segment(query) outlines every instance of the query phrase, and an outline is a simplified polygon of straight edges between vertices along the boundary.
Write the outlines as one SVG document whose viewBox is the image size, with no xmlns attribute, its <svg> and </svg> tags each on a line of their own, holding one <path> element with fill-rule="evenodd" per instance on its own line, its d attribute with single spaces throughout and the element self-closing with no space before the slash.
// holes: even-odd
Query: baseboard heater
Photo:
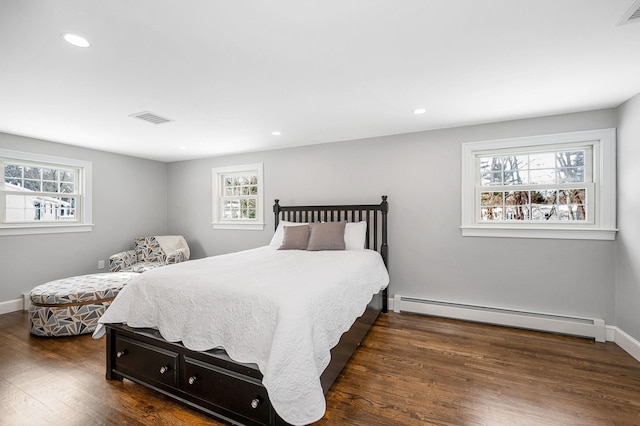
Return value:
<svg viewBox="0 0 640 426">
<path fill-rule="evenodd" d="M 572 317 L 552 314 L 520 311 L 507 309 L 478 306 L 394 295 L 394 312 L 409 312 L 457 319 L 478 322 L 571 335 L 592 338 L 599 342 L 604 342 L 606 338 L 606 332 L 605 323 L 603 319 Z"/>
</svg>

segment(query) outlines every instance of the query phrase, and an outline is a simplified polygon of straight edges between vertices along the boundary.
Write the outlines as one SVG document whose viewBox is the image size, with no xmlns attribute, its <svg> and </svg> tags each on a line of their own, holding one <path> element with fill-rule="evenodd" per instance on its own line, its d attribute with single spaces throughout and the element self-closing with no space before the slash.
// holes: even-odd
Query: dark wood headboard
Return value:
<svg viewBox="0 0 640 426">
<path fill-rule="evenodd" d="M 339 221 L 353 222 L 366 221 L 367 225 L 365 248 L 379 251 L 388 270 L 388 260 L 387 223 L 388 206 L 387 196 L 383 195 L 381 204 L 361 205 L 332 205 L 310 206 L 281 206 L 276 198 L 273 208 L 275 222 L 274 231 L 278 225 L 280 220 L 295 222 L 315 222 L 322 221 L 326 222 Z M 386 313 L 387 297 L 385 288 L 383 304 Z"/>
</svg>

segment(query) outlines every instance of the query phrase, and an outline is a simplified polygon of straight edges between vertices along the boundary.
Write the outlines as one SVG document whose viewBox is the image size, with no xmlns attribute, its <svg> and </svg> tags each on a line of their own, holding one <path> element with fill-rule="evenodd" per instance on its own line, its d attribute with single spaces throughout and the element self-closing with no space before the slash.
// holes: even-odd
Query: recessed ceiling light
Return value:
<svg viewBox="0 0 640 426">
<path fill-rule="evenodd" d="M 413 111 L 414 114 L 418 115 L 426 113 L 426 109 L 424 108 L 418 108 Z"/>
<path fill-rule="evenodd" d="M 280 136 L 281 134 L 281 132 L 279 131 L 273 131 L 272 134 L 274 136 Z"/>
<path fill-rule="evenodd" d="M 179 150 L 184 150 L 182 151 L 187 150 L 187 147 L 185 146 L 181 146 L 180 145 Z"/>
<path fill-rule="evenodd" d="M 64 40 L 73 45 L 77 47 L 80 47 L 85 48 L 90 46 L 90 44 L 87 39 L 75 34 L 65 33 L 61 35 L 64 39 Z"/>
</svg>

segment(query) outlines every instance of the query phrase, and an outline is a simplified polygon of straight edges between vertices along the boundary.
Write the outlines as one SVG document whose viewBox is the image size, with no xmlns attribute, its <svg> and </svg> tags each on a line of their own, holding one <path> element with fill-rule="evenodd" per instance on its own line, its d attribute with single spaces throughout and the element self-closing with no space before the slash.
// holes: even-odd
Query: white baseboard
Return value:
<svg viewBox="0 0 640 426">
<path fill-rule="evenodd" d="M 610 341 L 615 342 L 615 336 L 617 328 L 618 327 L 606 325 L 606 341 Z"/>
<path fill-rule="evenodd" d="M 567 316 L 562 314 L 522 311 L 511 309 L 473 305 L 403 296 L 395 294 L 394 299 L 394 312 L 404 311 L 485 323 L 564 334 L 594 338 L 597 342 L 604 342 L 606 338 L 605 324 L 604 319 Z"/>
<path fill-rule="evenodd" d="M 17 311 L 22 310 L 24 306 L 24 302 L 23 299 L 14 299 L 16 300 L 11 300 L 3 302 L 0 302 L 0 315 Z"/>
<path fill-rule="evenodd" d="M 613 341 L 630 355 L 637 360 L 640 361 L 640 341 L 637 340 L 623 331 L 616 327 L 612 327 L 614 333 L 614 337 Z"/>
</svg>

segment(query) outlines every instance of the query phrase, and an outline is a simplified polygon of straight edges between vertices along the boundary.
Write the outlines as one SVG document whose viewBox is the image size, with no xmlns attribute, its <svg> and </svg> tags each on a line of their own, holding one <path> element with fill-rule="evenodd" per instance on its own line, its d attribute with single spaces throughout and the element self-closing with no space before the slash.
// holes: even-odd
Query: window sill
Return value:
<svg viewBox="0 0 640 426">
<path fill-rule="evenodd" d="M 487 237 L 510 238 L 529 238 L 552 239 L 596 240 L 615 240 L 617 229 L 587 228 L 562 228 L 538 227 L 534 228 L 530 227 L 506 226 L 476 226 L 461 226 L 462 237 Z"/>
<path fill-rule="evenodd" d="M 216 223 L 212 223 L 212 229 L 237 230 L 264 230 L 265 223 L 258 223 L 254 222 L 248 223 L 222 223 L 218 222 Z"/>
<path fill-rule="evenodd" d="M 87 232 L 91 232 L 94 225 L 92 224 L 60 224 L 32 225 L 26 226 L 21 224 L 19 225 L 4 225 L 0 226 L 0 236 L 21 235 L 51 234 L 58 233 L 68 233 Z"/>
</svg>

